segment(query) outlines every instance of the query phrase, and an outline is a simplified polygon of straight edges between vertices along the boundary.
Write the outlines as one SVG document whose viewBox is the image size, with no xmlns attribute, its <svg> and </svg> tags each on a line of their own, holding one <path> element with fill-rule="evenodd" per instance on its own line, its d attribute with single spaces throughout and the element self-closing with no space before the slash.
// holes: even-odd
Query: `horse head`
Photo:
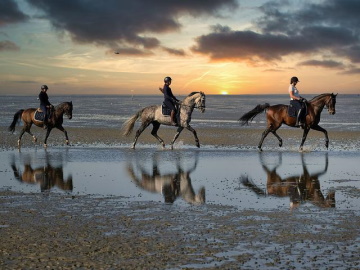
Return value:
<svg viewBox="0 0 360 270">
<path fill-rule="evenodd" d="M 337 94 L 335 94 L 331 93 L 329 98 L 326 103 L 326 106 L 328 109 L 329 114 L 334 115 L 336 111 L 335 109 L 336 99 Z"/>
<path fill-rule="evenodd" d="M 72 119 L 72 114 L 73 106 L 72 101 L 68 102 L 64 102 L 62 107 L 63 111 L 63 113 L 69 118 L 67 119 Z"/>
<path fill-rule="evenodd" d="M 191 98 L 190 99 L 192 102 L 194 107 L 199 109 L 201 113 L 204 113 L 205 111 L 206 106 L 205 103 L 206 99 L 205 97 L 205 93 L 200 91 L 201 92 L 193 92 L 189 94 L 187 98 Z M 187 103 L 187 99 L 184 99 L 185 103 Z"/>
</svg>

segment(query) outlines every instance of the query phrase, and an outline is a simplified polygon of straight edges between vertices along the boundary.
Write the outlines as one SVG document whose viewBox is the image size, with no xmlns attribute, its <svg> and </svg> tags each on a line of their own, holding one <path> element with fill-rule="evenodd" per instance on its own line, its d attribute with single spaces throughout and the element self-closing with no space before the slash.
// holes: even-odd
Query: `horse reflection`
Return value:
<svg viewBox="0 0 360 270">
<path fill-rule="evenodd" d="M 328 168 L 328 155 L 326 154 L 324 170 L 316 173 L 310 174 L 304 161 L 304 154 L 301 155 L 303 172 L 301 175 L 284 178 L 279 175 L 276 171 L 281 164 L 282 159 L 281 154 L 277 165 L 273 169 L 269 169 L 264 162 L 260 152 L 260 160 L 263 168 L 267 175 L 267 181 L 266 192 L 254 184 L 248 177 L 244 176 L 241 177 L 241 182 L 246 186 L 258 194 L 263 196 L 270 195 L 280 197 L 284 197 L 289 196 L 290 200 L 290 208 L 295 208 L 306 202 L 310 202 L 318 207 L 325 208 L 335 207 L 335 190 L 330 190 L 325 198 L 321 191 L 319 177 L 325 174 Z"/>
<path fill-rule="evenodd" d="M 38 166 L 34 167 L 29 160 L 23 162 L 24 170 L 21 170 L 19 165 L 18 168 L 15 163 L 15 159 L 12 161 L 11 166 L 15 178 L 19 181 L 24 183 L 33 184 L 39 184 L 40 186 L 41 192 L 48 191 L 55 186 L 62 190 L 67 191 L 73 191 L 73 186 L 72 177 L 71 175 L 64 179 L 63 167 L 62 165 L 56 167 L 51 165 L 48 160 L 48 156 L 46 154 L 45 162 L 45 166 Z"/>
<path fill-rule="evenodd" d="M 180 197 L 187 202 L 191 204 L 201 204 L 205 203 L 205 188 L 201 187 L 198 192 L 198 194 L 196 194 L 192 185 L 190 175 L 196 168 L 197 164 L 197 157 L 193 167 L 188 170 L 184 170 L 181 166 L 179 160 L 177 160 L 177 172 L 173 173 L 165 174 L 161 174 L 159 169 L 158 164 L 156 157 L 153 158 L 152 174 L 147 173 L 145 169 L 139 166 L 139 172 L 141 173 L 141 177 L 137 176 L 134 169 L 132 165 L 128 165 L 127 169 L 130 176 L 137 186 L 147 191 L 154 193 L 160 193 L 163 195 L 165 203 L 174 203 L 177 198 Z"/>
</svg>

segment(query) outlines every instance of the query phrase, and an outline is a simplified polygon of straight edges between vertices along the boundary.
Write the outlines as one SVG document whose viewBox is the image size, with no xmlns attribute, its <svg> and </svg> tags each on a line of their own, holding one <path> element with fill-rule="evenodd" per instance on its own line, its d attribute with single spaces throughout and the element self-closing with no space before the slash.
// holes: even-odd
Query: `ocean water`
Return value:
<svg viewBox="0 0 360 270">
<path fill-rule="evenodd" d="M 162 96 L 158 95 L 141 95 L 131 96 L 109 95 L 84 95 L 54 96 L 50 95 L 50 101 L 54 106 L 66 101 L 72 101 L 74 106 L 73 115 L 73 120 L 64 119 L 64 126 L 77 127 L 103 127 L 120 128 L 124 121 L 141 109 L 147 106 L 161 104 L 163 100 Z M 254 108 L 257 104 L 270 103 L 271 105 L 280 104 L 288 104 L 289 100 L 288 95 L 208 95 L 206 98 L 206 110 L 203 114 L 195 109 L 192 115 L 192 123 L 193 128 L 211 126 L 211 127 L 244 128 L 248 127 L 241 127 L 238 120 L 243 114 Z M 336 115 L 329 115 L 326 108 L 322 111 L 320 124 L 324 129 L 349 130 L 360 131 L 360 95 L 344 95 L 340 94 L 337 96 L 336 111 Z M 2 100 L 2 106 L 0 121 L 0 126 L 9 126 L 16 111 L 23 109 L 34 107 L 38 107 L 39 103 L 36 95 L 32 96 L 0 96 Z M 256 117 L 251 125 L 252 128 L 264 129 L 265 125 L 265 115 L 261 114 Z M 309 100 L 317 95 L 303 95 Z M 177 96 L 181 101 L 186 96 Z"/>
</svg>

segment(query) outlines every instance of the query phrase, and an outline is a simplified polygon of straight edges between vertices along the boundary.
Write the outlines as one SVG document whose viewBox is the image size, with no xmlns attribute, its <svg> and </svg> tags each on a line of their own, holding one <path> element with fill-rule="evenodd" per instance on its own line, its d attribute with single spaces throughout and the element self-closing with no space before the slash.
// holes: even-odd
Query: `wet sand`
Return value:
<svg viewBox="0 0 360 270">
<path fill-rule="evenodd" d="M 256 150 L 263 131 L 263 128 L 253 128 L 249 127 L 236 129 L 228 128 L 199 128 L 192 126 L 196 129 L 200 142 L 201 146 L 205 146 L 216 147 L 252 149 Z M 107 129 L 101 128 L 79 128 L 65 127 L 68 132 L 71 145 L 80 146 L 102 145 L 111 146 L 117 146 L 122 145 L 130 147 L 134 139 L 135 131 L 128 137 L 124 137 L 119 126 L 119 129 L 111 128 Z M 360 131 L 344 131 L 328 130 L 329 142 L 329 150 L 348 151 L 360 151 Z M 298 128 L 282 128 L 277 132 L 283 140 L 283 148 L 278 147 L 278 140 L 271 134 L 268 135 L 263 144 L 263 149 L 281 150 L 298 150 L 301 140 L 303 131 Z M 325 139 L 323 133 L 311 130 L 308 135 L 304 147 L 304 151 L 325 151 Z M 12 148 L 17 146 L 17 141 L 21 127 L 17 127 L 15 134 L 10 134 L 4 127 L 0 127 L 0 133 L 3 138 L 1 148 Z M 158 141 L 150 134 L 151 126 L 143 132 L 139 138 L 137 146 L 141 148 L 142 144 L 152 147 L 160 147 Z M 183 130 L 176 142 L 174 146 L 185 145 L 190 148 L 195 146 L 193 134 L 187 130 Z M 159 130 L 158 135 L 162 138 L 168 148 L 176 132 L 176 128 L 163 126 Z M 63 133 L 58 130 L 53 130 L 48 139 L 48 145 L 59 146 L 64 145 L 65 139 Z M 45 131 L 36 127 L 31 130 L 38 139 L 37 145 L 41 147 L 45 136 Z M 27 147 L 35 147 L 30 134 L 24 134 L 22 141 L 22 146 Z M 137 125 L 134 130 L 136 131 Z"/>
<path fill-rule="evenodd" d="M 257 210 L 209 203 L 198 205 L 167 204 L 153 201 L 132 201 L 120 196 L 94 196 L 65 193 L 19 193 L 3 189 L 0 193 L 1 208 L 0 215 L 0 269 L 31 269 L 38 268 L 61 269 L 261 269 L 358 269 L 360 265 L 359 253 L 360 249 L 360 210 L 312 207 L 300 207 L 294 210 L 284 209 Z M 255 151 L 263 130 L 250 128 L 239 130 L 202 129 L 196 128 L 203 149 L 238 149 L 240 155 L 246 157 L 248 151 Z M 72 147 L 84 148 L 101 147 L 129 147 L 134 137 L 124 138 L 118 129 L 87 129 L 67 128 Z M 343 132 L 329 131 L 330 143 L 329 151 L 336 155 L 349 150 L 358 158 L 360 132 Z M 298 129 L 284 129 L 278 133 L 284 139 L 284 147 L 280 149 L 275 138 L 270 134 L 264 144 L 264 151 L 297 151 L 302 132 Z M 311 131 L 305 144 L 305 151 L 311 156 L 313 152 L 325 151 L 323 134 Z M 3 140 L 1 144 L 3 151 L 16 151 L 17 134 L 9 135 L 4 127 L 1 131 Z M 159 148 L 149 129 L 140 137 L 137 152 L 144 148 Z M 183 131 L 175 148 L 180 150 L 195 148 L 191 132 Z M 30 151 L 40 147 L 45 132 L 34 128 L 34 132 L 40 139 L 35 147 L 28 134 L 23 139 L 23 147 Z M 53 148 L 63 148 L 63 135 L 56 130 L 48 139 L 48 153 Z M 168 145 L 176 131 L 165 128 L 158 133 Z M 360 198 L 359 188 L 348 190 L 349 196 Z"/>
</svg>

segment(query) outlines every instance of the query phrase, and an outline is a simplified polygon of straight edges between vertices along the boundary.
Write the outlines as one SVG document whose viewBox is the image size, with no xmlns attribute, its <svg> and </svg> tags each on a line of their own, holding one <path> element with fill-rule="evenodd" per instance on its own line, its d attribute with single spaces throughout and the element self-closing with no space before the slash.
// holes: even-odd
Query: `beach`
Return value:
<svg viewBox="0 0 360 270">
<path fill-rule="evenodd" d="M 258 154 L 257 145 L 263 131 L 258 128 L 196 128 L 202 147 L 196 148 L 192 134 L 185 129 L 171 151 L 168 145 L 175 134 L 176 128 L 164 127 L 158 132 L 166 144 L 166 150 L 162 149 L 148 129 L 140 136 L 136 150 L 130 149 L 134 133 L 127 137 L 122 136 L 120 128 L 82 128 L 67 127 L 71 146 L 66 146 L 62 132 L 54 130 L 48 140 L 48 148 L 44 151 L 42 143 L 45 133 L 41 128 L 32 128 L 39 141 L 35 145 L 28 134 L 24 135 L 21 151 L 16 148 L 18 133 L 9 134 L 5 128 L 0 129 L 3 138 L 1 155 L 2 163 L 2 179 L 7 179 L 1 189 L 0 233 L 2 237 L 0 267 L 4 269 L 30 269 L 39 268 L 62 269 L 314 269 L 357 269 L 360 265 L 358 254 L 360 250 L 359 171 L 356 165 L 360 159 L 358 131 L 329 131 L 330 149 L 325 149 L 323 134 L 315 131 L 310 132 L 302 153 L 298 152 L 302 130 L 284 128 L 278 132 L 285 144 L 280 149 L 276 138 L 269 134 L 263 146 L 263 153 Z M 304 198 L 301 204 L 290 196 L 271 195 L 268 176 L 276 171 L 281 186 L 295 178 L 318 181 L 322 193 L 315 192 L 316 196 Z M 28 168 L 52 175 L 61 175 L 62 184 L 53 181 L 49 188 L 39 183 L 19 183 L 19 174 Z M 165 189 L 157 190 L 157 183 L 170 188 L 174 180 L 179 179 L 180 187 L 168 196 Z"/>
</svg>

